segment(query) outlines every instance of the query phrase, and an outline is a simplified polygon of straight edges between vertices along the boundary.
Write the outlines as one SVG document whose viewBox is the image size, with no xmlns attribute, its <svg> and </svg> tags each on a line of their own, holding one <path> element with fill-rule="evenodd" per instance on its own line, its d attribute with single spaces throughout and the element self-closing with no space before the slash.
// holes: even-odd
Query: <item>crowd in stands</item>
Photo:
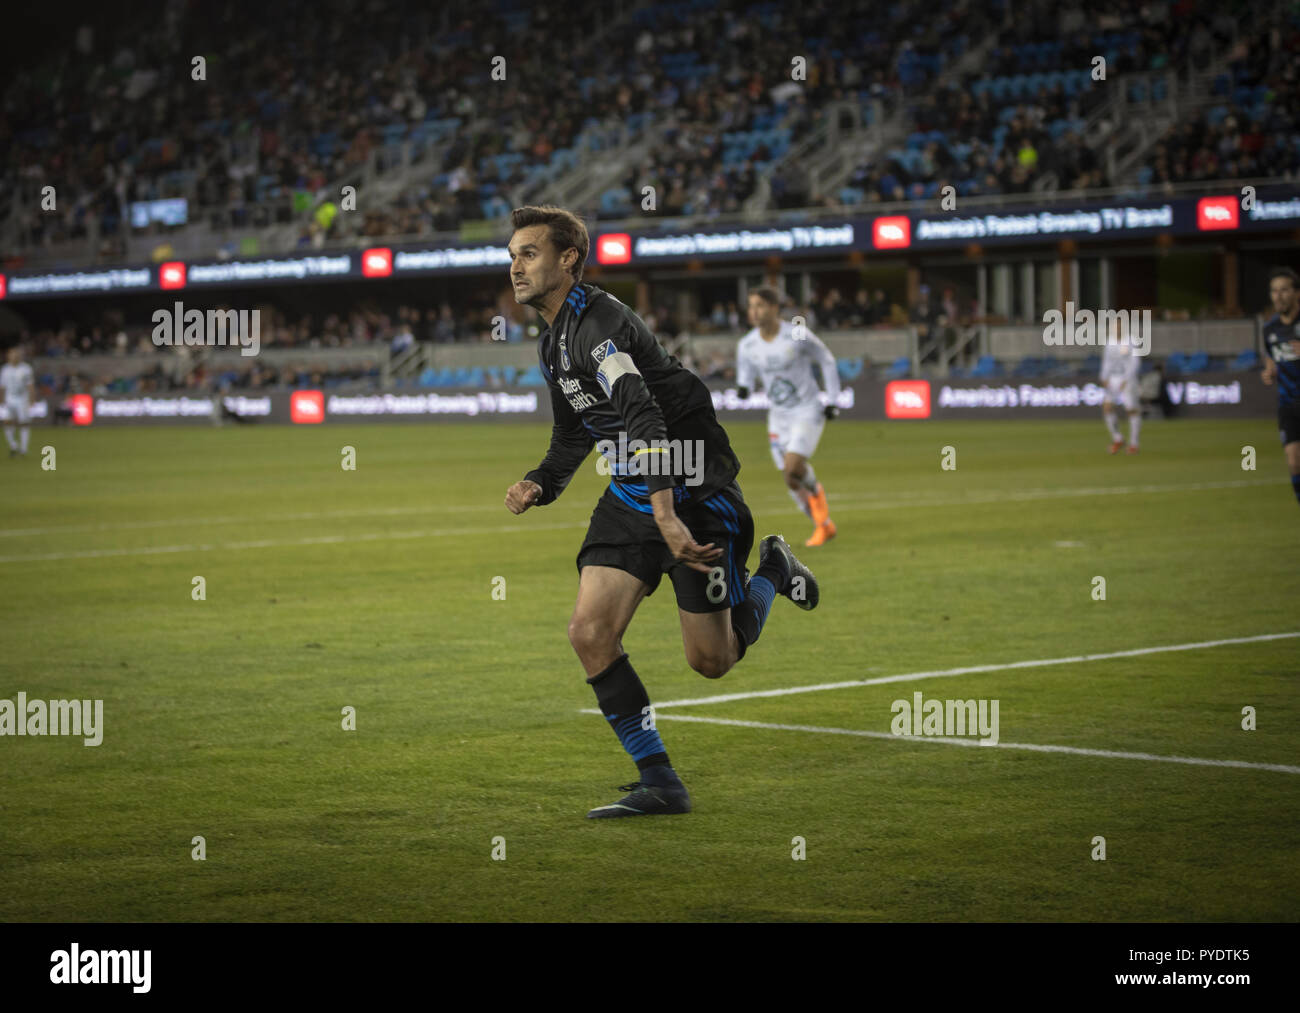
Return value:
<svg viewBox="0 0 1300 1013">
<path fill-rule="evenodd" d="M 76 29 L 74 43 L 33 54 L 33 64 L 8 81 L 0 108 L 0 135 L 12 148 L 0 175 L 0 190 L 17 201 L 20 248 L 100 234 L 102 256 L 120 255 L 133 201 L 189 195 L 191 219 L 213 215 L 234 228 L 301 219 L 303 245 L 318 245 L 351 235 L 428 234 L 508 211 L 507 194 L 531 176 L 554 174 L 576 165 L 575 142 L 587 127 L 631 125 L 657 131 L 649 162 L 627 180 L 628 199 L 638 204 L 644 185 L 656 185 L 664 210 L 706 214 L 736 209 L 754 189 L 756 174 L 812 128 L 829 100 L 888 101 L 918 91 L 1002 13 L 981 3 L 955 2 L 936 12 L 922 0 L 901 0 L 885 9 L 867 0 L 719 5 L 700 1 L 643 5 L 608 35 L 591 31 L 609 5 L 596 0 L 573 0 L 560 9 L 501 0 L 486 10 L 467 0 L 431 7 L 404 0 L 368 4 L 287 2 L 258 7 L 255 19 L 240 5 L 192 5 L 180 0 L 151 0 L 118 19 Z M 328 190 L 376 155 L 386 165 L 396 144 L 414 140 L 420 148 L 445 141 L 427 179 L 383 208 L 343 215 Z M 57 208 L 42 210 L 38 197 L 46 184 L 56 186 Z M 792 40 L 807 68 L 797 83 L 791 72 Z M 205 56 L 205 78 L 196 81 L 189 53 Z M 504 57 L 505 80 L 493 78 L 490 57 Z M 537 45 L 538 38 L 563 38 L 561 46 Z M 575 96 L 572 103 L 555 104 L 556 94 Z"/>
<path fill-rule="evenodd" d="M 0 138 L 10 142 L 0 186 L 20 203 L 22 246 L 85 236 L 91 218 L 109 241 L 123 234 L 125 208 L 130 201 L 193 194 L 198 215 L 220 208 L 229 225 L 263 225 L 315 207 L 321 190 L 366 163 L 376 146 L 420 131 L 424 124 L 477 123 L 485 129 L 458 131 L 444 162 L 461 173 L 465 195 L 450 186 L 447 213 L 480 218 L 476 183 L 495 181 L 490 170 L 475 181 L 473 166 L 504 150 L 521 152 L 544 164 L 551 152 L 570 146 L 586 118 L 620 116 L 629 108 L 618 90 L 604 87 L 566 109 L 549 100 L 556 93 L 577 94 L 577 82 L 605 53 L 592 30 L 610 6 L 600 0 L 570 0 L 561 8 L 501 0 L 487 9 L 472 0 L 454 0 L 434 6 L 401 0 L 364 4 L 294 0 L 268 5 L 187 3 L 183 0 L 156 0 L 132 6 L 123 18 L 77 30 L 73 46 L 60 45 L 7 83 L 0 109 Z M 41 210 L 38 197 L 46 184 L 61 194 L 55 211 Z M 191 53 L 206 56 L 205 80 L 194 80 Z M 506 80 L 493 80 L 491 58 L 505 58 Z M 607 73 L 615 70 L 611 51 L 602 64 Z"/>
<path fill-rule="evenodd" d="M 647 155 L 589 210 L 595 218 L 637 214 L 650 185 L 658 214 L 710 216 L 740 210 L 768 173 L 777 208 L 930 199 L 949 183 L 962 196 L 1110 186 L 1103 160 L 1081 133 L 1088 114 L 1107 92 L 1090 74 L 1095 56 L 1106 55 L 1108 82 L 1132 72 L 1199 72 L 1232 41 L 1241 17 L 1251 30 L 1234 54 L 1219 107 L 1170 131 L 1148 161 L 1144 183 L 1294 173 L 1299 168 L 1296 16 L 1256 10 L 1237 0 L 1124 0 L 995 2 L 902 0 L 883 6 L 873 0 L 737 3 L 682 0 L 610 9 L 602 0 L 574 0 L 559 8 L 502 0 L 487 5 L 456 0 L 432 8 L 409 0 L 263 4 L 252 19 L 242 4 L 196 5 L 180 0 L 148 0 L 122 17 L 77 29 L 71 42 L 40 52 L 6 83 L 0 107 L 0 140 L 11 149 L 0 174 L 0 191 L 16 203 L 19 250 L 98 233 L 101 258 L 121 257 L 131 202 L 183 195 L 192 198 L 191 218 L 208 217 L 235 228 L 298 222 L 301 247 L 318 247 L 356 237 L 425 236 L 507 213 L 521 184 L 555 178 L 599 152 L 619 130 L 648 132 Z M 858 166 L 838 194 L 815 194 L 798 166 L 777 163 L 842 102 L 857 103 L 867 117 L 903 104 L 912 132 L 905 147 L 879 152 Z M 438 152 L 422 179 L 380 206 L 344 212 L 332 190 L 373 160 L 383 169 L 407 143 Z M 976 71 L 936 88 L 937 77 L 992 35 L 997 40 Z M 40 190 L 55 185 L 57 209 L 41 210 Z M 190 56 L 205 55 L 205 79 L 195 80 Z M 792 73 L 792 54 L 806 62 L 801 77 Z M 616 31 L 595 31 L 618 17 Z"/>
<path fill-rule="evenodd" d="M 932 199 L 948 184 L 962 197 L 1025 193 L 1040 187 L 1069 190 L 1115 186 L 1097 149 L 1082 136 L 1089 115 L 1105 100 L 1109 86 L 1127 87 L 1124 75 L 1173 72 L 1180 81 L 1208 68 L 1215 53 L 1226 51 L 1238 32 L 1238 18 L 1249 11 L 1244 5 L 1196 0 L 1128 4 L 1114 0 L 1062 6 L 1054 0 L 1033 0 L 1016 6 L 1014 18 L 1000 31 L 996 44 L 976 71 L 918 96 L 906 106 L 911 133 L 904 148 L 885 150 L 857 166 L 840 194 L 826 196 L 822 203 L 849 204 Z M 1287 171 L 1287 158 L 1214 163 L 1220 174 L 1231 178 L 1257 169 Z M 1270 139 L 1256 142 L 1262 147 L 1291 147 L 1293 122 L 1278 120 L 1269 126 Z M 1168 82 L 1134 84 L 1133 98 L 1162 94 Z M 1273 37 L 1273 64 L 1286 66 L 1287 44 Z M 1237 60 L 1260 66 L 1258 47 L 1237 55 Z M 1105 83 L 1093 79 L 1094 60 L 1105 57 Z M 1176 135 L 1188 144 L 1203 135 L 1181 127 Z M 1289 68 L 1293 80 L 1296 46 L 1291 42 Z M 1177 179 L 1207 178 L 1182 172 Z M 1168 170 L 1159 178 L 1175 178 Z"/>
<path fill-rule="evenodd" d="M 1139 181 L 1167 185 L 1215 179 L 1295 178 L 1300 172 L 1300 11 L 1251 20 L 1251 30 L 1238 39 L 1231 51 L 1228 69 L 1214 80 L 1213 93 L 1223 101 L 1187 120 L 1173 125 L 1157 142 L 1139 175 Z"/>
</svg>

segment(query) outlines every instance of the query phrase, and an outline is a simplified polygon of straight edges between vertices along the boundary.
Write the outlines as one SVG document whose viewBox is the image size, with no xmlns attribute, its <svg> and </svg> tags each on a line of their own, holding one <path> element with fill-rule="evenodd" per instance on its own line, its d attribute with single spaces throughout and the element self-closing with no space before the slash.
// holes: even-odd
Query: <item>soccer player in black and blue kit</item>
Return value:
<svg viewBox="0 0 1300 1013">
<path fill-rule="evenodd" d="M 1278 420 L 1281 440 L 1297 501 L 1300 502 L 1300 318 L 1300 275 L 1288 268 L 1276 268 L 1269 274 L 1269 295 L 1276 313 L 1264 326 L 1263 333 L 1267 358 L 1262 376 L 1266 384 L 1277 383 L 1279 396 Z"/>
<path fill-rule="evenodd" d="M 641 600 L 654 592 L 666 571 L 676 594 L 686 659 L 694 670 L 711 679 L 724 675 L 758 639 L 777 593 L 810 611 L 819 601 L 818 582 L 779 535 L 768 535 L 760 544 L 758 571 L 747 580 L 746 562 L 753 543 L 753 519 L 735 480 L 740 465 L 714 412 L 711 394 L 702 382 L 664 349 L 637 314 L 608 293 L 581 280 L 590 240 L 582 221 L 564 208 L 527 206 L 512 212 L 513 234 L 508 247 L 515 300 L 539 311 L 547 325 L 538 340 L 540 365 L 549 387 L 554 418 L 550 447 L 541 464 L 508 490 L 505 504 L 514 513 L 555 501 L 597 443 L 609 464 L 612 481 L 596 506 L 577 560 L 580 587 L 567 632 L 603 713 L 638 768 L 638 781 L 621 787 L 624 798 L 589 811 L 589 819 L 690 812 L 690 795 L 673 768 L 652 717 L 647 692 L 622 647 L 621 638 Z M 669 450 L 696 447 L 695 468 L 688 455 Z M 619 453 L 629 446 L 643 446 L 635 454 Z"/>
</svg>

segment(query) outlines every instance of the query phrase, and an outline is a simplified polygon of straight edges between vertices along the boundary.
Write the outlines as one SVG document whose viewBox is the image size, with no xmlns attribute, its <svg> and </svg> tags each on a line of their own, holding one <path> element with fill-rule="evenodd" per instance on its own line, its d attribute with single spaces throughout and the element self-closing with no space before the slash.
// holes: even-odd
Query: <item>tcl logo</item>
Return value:
<svg viewBox="0 0 1300 1013">
<path fill-rule="evenodd" d="M 180 289 L 186 286 L 186 266 L 184 262 L 165 262 L 159 266 L 159 286 L 163 289 Z"/>
<path fill-rule="evenodd" d="M 296 424 L 318 424 L 324 421 L 325 414 L 323 392 L 318 390 L 301 390 L 292 392 L 290 406 L 291 421 Z"/>
<path fill-rule="evenodd" d="M 386 277 L 391 275 L 393 270 L 392 261 L 392 252 L 390 248 L 373 248 L 365 251 L 362 255 L 362 273 L 364 277 Z"/>
<path fill-rule="evenodd" d="M 72 395 L 68 400 L 72 414 L 72 420 L 75 425 L 87 426 L 92 424 L 94 415 L 93 402 L 93 396 L 86 394 Z"/>
<path fill-rule="evenodd" d="M 623 233 L 602 235 L 598 237 L 597 246 L 597 261 L 601 264 L 621 264 L 630 262 L 632 246 L 630 235 Z"/>
<path fill-rule="evenodd" d="M 1207 197 L 1199 200 L 1197 206 L 1197 226 L 1201 230 L 1237 229 L 1239 222 L 1239 208 L 1236 197 L 1231 196 Z"/>
<path fill-rule="evenodd" d="M 885 392 L 885 409 L 887 418 L 895 419 L 918 418 L 928 418 L 930 414 L 930 383 L 924 380 L 896 380 L 887 384 Z"/>
<path fill-rule="evenodd" d="M 893 216 L 874 219 L 873 228 L 873 242 L 876 249 L 903 248 L 910 246 L 910 219 L 906 216 Z"/>
</svg>

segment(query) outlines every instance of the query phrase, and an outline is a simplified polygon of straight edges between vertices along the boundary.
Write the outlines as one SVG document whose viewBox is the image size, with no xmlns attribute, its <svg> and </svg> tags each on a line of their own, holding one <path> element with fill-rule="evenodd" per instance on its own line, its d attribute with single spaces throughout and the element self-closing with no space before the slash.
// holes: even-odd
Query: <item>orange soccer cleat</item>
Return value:
<svg viewBox="0 0 1300 1013">
<path fill-rule="evenodd" d="M 1109 447 L 1109 453 L 1113 455 L 1117 453 L 1123 444 L 1123 440 L 1114 440 Z"/>
<path fill-rule="evenodd" d="M 806 540 L 805 546 L 810 547 L 823 545 L 837 534 L 837 528 L 831 520 L 827 519 L 824 523 L 819 524 L 810 538 Z"/>
<path fill-rule="evenodd" d="M 1137 445 L 1129 445 L 1126 452 L 1130 455 L 1134 455 L 1139 453 L 1139 449 Z"/>
<path fill-rule="evenodd" d="M 829 510 L 823 486 L 818 481 L 815 493 L 809 493 L 808 500 L 814 522 L 819 527 L 827 522 L 829 518 Z"/>
</svg>

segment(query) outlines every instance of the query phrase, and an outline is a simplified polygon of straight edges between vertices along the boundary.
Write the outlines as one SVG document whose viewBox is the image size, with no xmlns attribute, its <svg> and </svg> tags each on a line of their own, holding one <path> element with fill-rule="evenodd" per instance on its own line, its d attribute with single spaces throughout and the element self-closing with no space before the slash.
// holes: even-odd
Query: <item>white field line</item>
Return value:
<svg viewBox="0 0 1300 1013">
<path fill-rule="evenodd" d="M 484 509 L 484 504 L 432 505 L 379 508 L 373 507 L 326 511 L 309 511 L 251 517 L 234 512 L 221 516 L 197 518 L 179 514 L 173 517 L 145 520 L 19 528 L 0 528 L 0 538 L 55 534 L 234 524 L 287 522 L 341 518 L 406 516 L 440 513 L 481 513 Z M 927 505 L 942 506 L 1015 500 L 1080 497 L 1108 494 L 1190 491 L 1280 484 L 1280 480 L 1256 479 L 1225 482 L 1164 485 L 1083 487 L 1025 489 L 1012 493 L 995 490 L 974 491 L 958 498 L 900 494 L 885 498 L 879 495 L 837 496 L 828 493 L 828 501 L 841 510 L 899 509 Z M 789 500 L 774 500 L 746 500 L 752 507 L 774 510 L 790 509 Z"/>
<path fill-rule="evenodd" d="M 521 534 L 542 530 L 580 529 L 587 527 L 588 520 L 559 524 L 521 524 L 476 528 L 453 528 L 396 532 L 379 532 L 344 535 L 331 535 L 299 538 L 217 543 L 197 543 L 177 545 L 88 550 L 28 555 L 0 556 L 0 563 L 33 562 L 217 551 L 232 551 L 248 549 L 335 544 L 442 537 L 462 537 L 478 535 Z"/>
<path fill-rule="evenodd" d="M 959 497 L 905 497 L 882 500 L 829 498 L 839 512 L 885 510 L 956 506 L 1093 496 L 1195 491 L 1273 485 L 1278 481 L 1260 479 L 1228 482 L 1051 489 L 1029 489 L 1011 493 L 993 491 L 975 492 Z M 317 539 L 268 539 L 256 541 L 137 547 L 25 555 L 0 556 L 0 563 L 146 555 L 163 553 L 226 550 L 397 539 L 468 536 L 518 530 L 558 530 L 586 527 L 586 519 L 564 524 L 541 525 L 528 522 L 526 527 L 459 527 L 423 531 L 389 532 L 321 537 Z M 0 529 L 0 538 L 172 527 L 187 527 L 236 523 L 246 525 L 259 523 L 414 515 L 439 512 L 482 513 L 486 506 L 447 505 L 306 512 L 266 516 L 255 518 L 235 514 L 206 518 L 193 518 L 180 515 L 173 519 L 131 521 L 96 524 Z M 749 504 L 765 514 L 789 510 L 789 504 L 763 501 Z"/>
<path fill-rule="evenodd" d="M 1001 742 L 983 747 L 1066 754 L 1112 759 L 1122 759 L 1204 766 L 1262 770 L 1300 775 L 1300 766 L 1231 760 L 1220 760 L 1063 746 Z M 843 729 L 827 727 L 782 724 L 682 715 L 656 715 L 662 719 L 766 730 L 790 731 L 904 741 L 928 742 L 949 745 L 982 747 L 979 738 L 958 738 L 914 735 L 904 736 L 883 732 Z"/>
<path fill-rule="evenodd" d="M 653 705 L 656 712 L 665 708 L 720 703 L 757 698 L 782 696 L 839 689 L 1008 670 L 1071 664 L 1168 652 L 1195 650 L 1230 645 L 1262 642 L 1300 637 L 1300 632 L 1280 633 L 1140 648 L 1113 652 L 990 664 L 914 672 L 873 678 L 776 689 L 762 690 L 667 701 Z"/>
</svg>

